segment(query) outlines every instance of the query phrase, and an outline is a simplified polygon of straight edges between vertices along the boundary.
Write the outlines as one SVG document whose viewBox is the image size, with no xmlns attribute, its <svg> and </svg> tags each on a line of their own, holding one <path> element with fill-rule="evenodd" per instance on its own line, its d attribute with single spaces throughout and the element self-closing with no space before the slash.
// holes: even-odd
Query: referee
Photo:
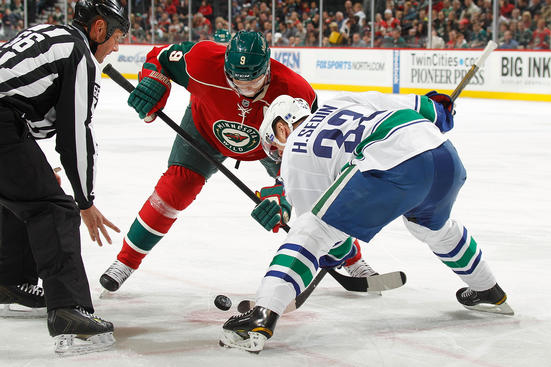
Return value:
<svg viewBox="0 0 551 367">
<path fill-rule="evenodd" d="M 14 38 L 0 47 L 0 304 L 18 303 L 36 309 L 46 306 L 48 313 L 48 328 L 51 336 L 55 337 L 57 353 L 77 353 L 105 349 L 114 342 L 112 323 L 95 317 L 87 278 L 81 256 L 79 227 L 81 217 L 92 239 L 102 245 L 101 235 L 111 244 L 107 228 L 120 232 L 94 205 L 94 179 L 96 171 L 97 144 L 92 129 L 92 115 L 96 106 L 100 90 L 101 72 L 98 66 L 110 52 L 118 51 L 119 42 L 128 30 L 129 21 L 125 11 L 117 0 L 81 0 L 76 4 L 73 26 L 38 25 L 23 31 Z M 65 194 L 57 182 L 55 174 L 35 140 L 52 137 L 56 135 L 56 150 L 74 191 L 74 198 Z M 80 339 L 78 347 L 72 343 L 76 333 Z M 42 279 L 43 290 L 37 286 L 38 277 Z"/>
</svg>

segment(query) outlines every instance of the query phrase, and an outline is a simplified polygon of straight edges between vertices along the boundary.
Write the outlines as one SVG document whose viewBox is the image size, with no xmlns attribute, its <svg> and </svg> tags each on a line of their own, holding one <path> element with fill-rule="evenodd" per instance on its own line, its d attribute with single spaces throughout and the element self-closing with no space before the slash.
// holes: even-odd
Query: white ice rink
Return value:
<svg viewBox="0 0 551 367">
<path fill-rule="evenodd" d="M 517 314 L 511 317 L 466 311 L 455 299 L 455 291 L 464 284 L 430 252 L 427 246 L 411 237 L 400 220 L 393 222 L 369 244 L 362 244 L 364 256 L 378 272 L 402 270 L 408 275 L 407 285 L 379 296 L 347 292 L 327 276 L 301 309 L 280 318 L 274 336 L 259 355 L 218 347 L 221 326 L 241 299 L 252 298 L 271 258 L 284 239 L 284 233 L 269 234 L 249 216 L 254 204 L 220 172 L 212 178 L 194 203 L 182 214 L 170 232 L 153 250 L 141 266 L 118 292 L 100 300 L 99 277 L 115 258 L 128 228 L 164 170 L 175 133 L 159 119 L 148 126 L 126 104 L 127 93 L 110 80 L 104 80 L 100 100 L 94 119 L 96 135 L 100 144 L 95 206 L 122 229 L 120 235 L 112 232 L 113 244 L 101 248 L 91 242 L 83 224 L 82 228 L 82 251 L 97 314 L 115 324 L 117 344 L 111 351 L 66 358 L 56 358 L 44 319 L 24 320 L 0 319 L 0 366 L 102 366 L 132 367 L 147 366 L 287 366 L 366 366 L 383 367 L 446 366 L 522 367 L 551 366 L 551 198 L 551 109 L 548 103 L 458 99 L 454 130 L 449 135 L 467 167 L 468 179 L 455 205 L 454 216 L 469 228 Z M 226 165 L 253 190 L 272 183 L 259 163 L 245 163 L 235 172 L 233 159 Z M 165 112 L 178 123 L 189 98 L 183 88 L 174 87 Z M 212 303 L 217 294 L 227 294 L 235 304 L 229 312 L 218 311 Z M 51 140 L 43 145 L 53 167 L 60 165 Z M 319 91 L 321 103 L 335 93 Z M 72 194 L 66 175 L 62 174 L 64 189 Z"/>
</svg>

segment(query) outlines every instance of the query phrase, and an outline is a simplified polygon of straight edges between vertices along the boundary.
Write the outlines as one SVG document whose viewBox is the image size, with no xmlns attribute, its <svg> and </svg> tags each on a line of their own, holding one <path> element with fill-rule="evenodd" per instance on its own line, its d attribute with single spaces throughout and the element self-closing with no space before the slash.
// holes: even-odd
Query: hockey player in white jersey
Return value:
<svg viewBox="0 0 551 367">
<path fill-rule="evenodd" d="M 350 235 L 368 243 L 385 226 L 401 215 L 407 228 L 417 238 L 426 243 L 436 256 L 468 285 L 456 292 L 457 301 L 469 309 L 512 315 L 513 311 L 506 302 L 507 296 L 497 283 L 482 255 L 480 248 L 464 226 L 449 216 L 459 191 L 466 179 L 466 172 L 453 145 L 443 134 L 453 127 L 453 103 L 448 96 L 434 92 L 425 95 L 386 95 L 375 92 L 342 95 L 329 101 L 312 115 L 303 100 L 281 95 L 269 106 L 260 130 L 263 147 L 270 156 L 277 160 L 282 159 L 281 174 L 288 199 L 299 215 L 283 244 L 278 250 L 257 292 L 255 307 L 248 312 L 231 317 L 224 325 L 220 345 L 259 352 L 273 333 L 277 320 L 291 301 L 307 287 L 319 267 L 338 265 L 354 254 L 354 247 L 347 239 Z M 262 211 L 269 220 L 279 209 L 277 203 L 264 200 L 255 209 L 256 215 Z"/>
</svg>

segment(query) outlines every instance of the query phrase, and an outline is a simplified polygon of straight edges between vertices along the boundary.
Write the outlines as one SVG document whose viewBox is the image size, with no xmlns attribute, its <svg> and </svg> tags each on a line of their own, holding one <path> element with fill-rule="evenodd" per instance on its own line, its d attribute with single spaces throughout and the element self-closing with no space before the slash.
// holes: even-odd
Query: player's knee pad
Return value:
<svg viewBox="0 0 551 367">
<path fill-rule="evenodd" d="M 349 236 L 343 232 L 325 223 L 318 217 L 310 213 L 305 213 L 297 218 L 286 240 L 288 242 L 299 244 L 313 254 L 317 259 L 322 256 L 328 254 L 336 244 L 342 244 Z M 351 240 L 347 247 L 350 251 Z"/>
<path fill-rule="evenodd" d="M 150 204 L 160 212 L 166 214 L 167 217 L 172 217 L 180 211 L 184 209 L 191 204 L 201 190 L 205 182 L 205 178 L 199 174 L 185 167 L 179 166 L 170 166 L 157 183 L 155 190 L 150 199 Z"/>
<path fill-rule="evenodd" d="M 404 221 L 408 230 L 409 230 L 412 235 L 421 241 L 427 243 L 433 252 L 443 253 L 451 250 L 458 244 L 464 234 L 465 229 L 460 223 L 454 220 L 450 219 L 447 220 L 443 227 L 437 230 L 433 230 L 415 223 L 408 221 L 404 216 Z"/>
</svg>

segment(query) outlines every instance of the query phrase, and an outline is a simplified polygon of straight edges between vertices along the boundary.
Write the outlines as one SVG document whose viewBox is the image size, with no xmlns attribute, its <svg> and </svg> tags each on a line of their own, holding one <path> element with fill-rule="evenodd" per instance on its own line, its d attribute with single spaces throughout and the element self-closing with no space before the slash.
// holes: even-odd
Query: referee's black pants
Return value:
<svg viewBox="0 0 551 367">
<path fill-rule="evenodd" d="M 28 282 L 35 284 L 38 276 L 42 279 L 46 303 L 48 311 L 58 308 L 80 305 L 92 313 L 93 309 L 88 282 L 81 256 L 80 233 L 80 212 L 71 196 L 66 195 L 58 183 L 53 172 L 42 151 L 33 138 L 29 137 L 23 123 L 18 121 L 5 110 L 0 109 L 0 285 L 15 285 Z"/>
</svg>

